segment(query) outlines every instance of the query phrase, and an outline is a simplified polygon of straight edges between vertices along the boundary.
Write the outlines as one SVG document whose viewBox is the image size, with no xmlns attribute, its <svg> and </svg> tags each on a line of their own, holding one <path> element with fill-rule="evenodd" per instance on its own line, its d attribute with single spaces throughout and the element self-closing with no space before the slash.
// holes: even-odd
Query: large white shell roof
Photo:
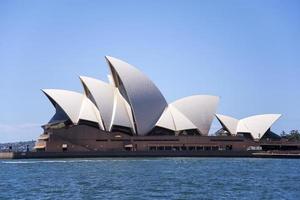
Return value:
<svg viewBox="0 0 300 200">
<path fill-rule="evenodd" d="M 250 133 L 254 139 L 261 139 L 268 129 L 270 129 L 273 124 L 281 117 L 281 114 L 270 114 L 256 115 L 252 116 L 239 120 L 228 116 L 217 114 L 216 116 L 224 128 L 225 128 L 233 135 L 235 135 L 240 132 L 245 133 Z"/>
<path fill-rule="evenodd" d="M 99 110 L 101 114 L 104 126 L 106 130 L 109 130 L 111 124 L 113 111 L 114 103 L 114 90 L 115 88 L 111 85 L 103 81 L 88 77 L 83 76 L 79 76 L 84 86 L 85 92 L 88 97 L 90 92 L 91 97 L 94 102 Z"/>
<path fill-rule="evenodd" d="M 133 133 L 135 133 L 134 123 L 133 121 L 132 112 L 130 106 L 122 96 L 117 88 L 113 85 L 90 77 L 80 76 L 82 82 L 85 90 L 86 95 L 93 101 L 94 101 L 101 114 L 103 123 L 106 131 L 111 131 L 112 126 L 115 125 L 127 127 L 132 129 Z"/>
<path fill-rule="evenodd" d="M 108 56 L 106 58 L 110 67 L 113 79 L 116 86 L 117 86 L 121 93 L 131 106 L 136 127 L 136 130 L 139 135 L 145 135 L 151 131 L 154 127 L 163 112 L 167 106 L 167 102 L 159 90 L 150 79 L 141 72 L 136 68 L 129 64 L 121 60 Z"/>
</svg>

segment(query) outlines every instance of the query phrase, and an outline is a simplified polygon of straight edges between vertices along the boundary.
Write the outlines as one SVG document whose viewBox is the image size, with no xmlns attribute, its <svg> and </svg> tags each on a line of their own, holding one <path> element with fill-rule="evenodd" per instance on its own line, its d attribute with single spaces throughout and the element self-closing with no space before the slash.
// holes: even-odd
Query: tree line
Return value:
<svg viewBox="0 0 300 200">
<path fill-rule="evenodd" d="M 292 130 L 288 133 L 284 131 L 282 131 L 280 135 L 281 137 L 289 140 L 290 141 L 300 141 L 300 131 L 298 130 Z"/>
</svg>

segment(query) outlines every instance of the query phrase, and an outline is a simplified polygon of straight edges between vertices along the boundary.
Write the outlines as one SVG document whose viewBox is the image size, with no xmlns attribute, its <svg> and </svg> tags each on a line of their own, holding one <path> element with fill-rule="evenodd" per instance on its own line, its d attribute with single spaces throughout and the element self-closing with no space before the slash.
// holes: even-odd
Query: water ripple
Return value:
<svg viewBox="0 0 300 200">
<path fill-rule="evenodd" d="M 146 199 L 263 199 L 299 199 L 300 177 L 299 170 L 300 160 L 260 159 L 232 158 L 234 159 L 210 158 L 130 158 L 106 158 L 104 159 L 51 159 L 29 160 L 4 160 L 0 162 L 0 199 Z"/>
</svg>

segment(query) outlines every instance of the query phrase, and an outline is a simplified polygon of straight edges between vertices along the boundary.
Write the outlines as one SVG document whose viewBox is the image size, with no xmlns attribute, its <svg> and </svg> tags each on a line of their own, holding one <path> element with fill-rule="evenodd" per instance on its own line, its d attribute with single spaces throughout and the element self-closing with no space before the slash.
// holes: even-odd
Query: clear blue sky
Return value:
<svg viewBox="0 0 300 200">
<path fill-rule="evenodd" d="M 218 112 L 239 118 L 262 113 L 282 113 L 283 117 L 273 126 L 273 130 L 279 133 L 283 130 L 300 129 L 300 92 L 299 88 L 300 66 L 300 1 L 253 0 L 249 1 L 201 1 L 197 0 L 181 1 L 73 1 L 58 0 L 46 1 L 21 1 L 1 0 L 0 5 L 0 87 L 1 91 L 0 106 L 0 142 L 35 139 L 42 131 L 39 126 L 47 122 L 55 112 L 51 104 L 41 92 L 40 88 L 58 88 L 83 91 L 78 76 L 85 75 L 106 80 L 107 68 L 104 56 L 109 55 L 120 58 L 136 66 L 150 77 L 161 90 L 169 102 L 185 96 L 196 94 L 209 94 L 221 96 Z M 212 130 L 218 129 L 218 123 L 214 122 Z"/>
</svg>

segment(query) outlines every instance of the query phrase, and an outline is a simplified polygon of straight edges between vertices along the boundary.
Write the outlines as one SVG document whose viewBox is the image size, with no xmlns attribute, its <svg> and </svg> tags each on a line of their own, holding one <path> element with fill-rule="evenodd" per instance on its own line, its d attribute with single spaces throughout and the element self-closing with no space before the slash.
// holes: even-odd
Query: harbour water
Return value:
<svg viewBox="0 0 300 200">
<path fill-rule="evenodd" d="M 0 199 L 122 199 L 236 199 L 300 199 L 300 160 L 280 159 L 226 158 L 130 158 L 123 159 L 108 158 L 104 159 L 73 159 L 21 160 L 0 160 Z"/>
</svg>

